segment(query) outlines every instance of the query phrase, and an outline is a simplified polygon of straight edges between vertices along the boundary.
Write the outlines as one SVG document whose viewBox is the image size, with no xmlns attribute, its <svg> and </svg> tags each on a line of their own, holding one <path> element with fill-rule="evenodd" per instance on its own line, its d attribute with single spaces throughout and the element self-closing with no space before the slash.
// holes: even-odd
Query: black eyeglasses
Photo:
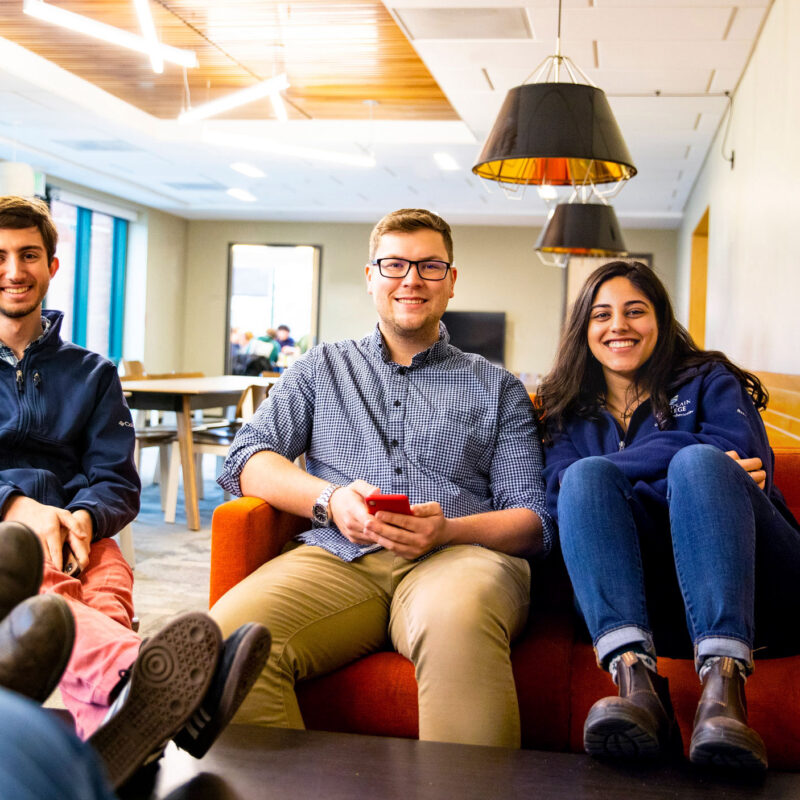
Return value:
<svg viewBox="0 0 800 800">
<path fill-rule="evenodd" d="M 377 266 L 382 276 L 389 278 L 404 278 L 409 272 L 412 266 L 416 266 L 418 274 L 423 280 L 432 281 L 444 280 L 451 265 L 447 262 L 436 260 L 413 261 L 397 258 L 382 258 L 371 261 L 371 264 Z"/>
</svg>

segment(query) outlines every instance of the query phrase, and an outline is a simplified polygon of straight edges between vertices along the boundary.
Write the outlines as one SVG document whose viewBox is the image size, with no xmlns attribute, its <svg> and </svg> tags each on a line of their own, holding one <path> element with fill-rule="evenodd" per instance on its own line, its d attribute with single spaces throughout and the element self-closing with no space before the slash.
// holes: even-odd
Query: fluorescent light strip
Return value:
<svg viewBox="0 0 800 800">
<path fill-rule="evenodd" d="M 235 162 L 230 164 L 231 169 L 251 178 L 261 178 L 265 177 L 265 173 L 262 170 L 255 166 L 245 162 Z"/>
<path fill-rule="evenodd" d="M 23 12 L 33 17 L 122 47 L 149 55 L 153 52 L 154 46 L 143 37 L 52 5 L 40 0 L 24 0 Z M 194 51 L 185 50 L 158 43 L 155 49 L 165 61 L 187 67 L 196 67 L 198 62 Z"/>
<path fill-rule="evenodd" d="M 180 114 L 178 118 L 178 122 L 187 122 L 201 120 L 225 112 L 268 96 L 273 97 L 281 90 L 289 87 L 286 73 L 281 74 L 244 89 L 236 91 L 212 101 L 188 110 Z M 273 107 L 275 107 L 275 102 L 273 98 Z"/>
<path fill-rule="evenodd" d="M 357 155 L 321 150 L 314 148 L 286 144 L 273 140 L 241 134 L 233 134 L 205 130 L 202 134 L 202 138 L 205 143 L 243 150 L 289 156 L 359 167 L 374 167 L 376 162 L 373 156 Z"/>
<path fill-rule="evenodd" d="M 276 91 L 272 91 L 269 95 L 273 110 L 278 120 L 282 122 L 288 121 L 288 115 L 282 96 Z"/>
<path fill-rule="evenodd" d="M 246 190 L 238 188 L 229 188 L 226 193 L 230 196 L 242 201 L 249 202 L 253 202 L 257 200 L 256 196 Z"/>
<path fill-rule="evenodd" d="M 160 43 L 156 31 L 150 7 L 150 0 L 133 0 L 143 37 L 150 44 L 150 58 L 152 67 L 154 72 L 160 74 L 164 72 L 164 61 L 158 49 Z"/>
<path fill-rule="evenodd" d="M 434 160 L 441 170 L 446 171 L 455 171 L 460 169 L 459 165 L 453 157 L 449 153 L 443 152 L 438 152 L 433 154 Z"/>
</svg>

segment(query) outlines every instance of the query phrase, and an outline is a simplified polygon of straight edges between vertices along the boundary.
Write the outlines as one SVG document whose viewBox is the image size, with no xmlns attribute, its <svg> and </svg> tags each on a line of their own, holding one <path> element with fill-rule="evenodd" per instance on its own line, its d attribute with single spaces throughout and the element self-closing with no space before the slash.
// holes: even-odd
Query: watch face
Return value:
<svg viewBox="0 0 800 800">
<path fill-rule="evenodd" d="M 312 511 L 314 521 L 321 525 L 328 525 L 328 515 L 327 510 L 325 506 L 321 504 L 315 504 Z"/>
</svg>

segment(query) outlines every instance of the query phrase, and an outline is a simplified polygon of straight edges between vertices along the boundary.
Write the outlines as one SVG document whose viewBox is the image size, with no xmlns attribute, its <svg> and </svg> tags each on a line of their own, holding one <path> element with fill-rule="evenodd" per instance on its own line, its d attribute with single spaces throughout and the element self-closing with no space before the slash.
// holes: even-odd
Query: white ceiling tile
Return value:
<svg viewBox="0 0 800 800">
<path fill-rule="evenodd" d="M 709 69 L 721 68 L 742 70 L 749 56 L 750 44 L 743 41 L 727 42 L 708 42 L 698 43 L 686 41 L 627 41 L 624 46 L 602 41 L 598 44 L 600 68 L 636 70 L 641 65 L 646 65 L 652 69 L 669 69 L 680 65 L 681 69 L 692 68 Z"/>
<path fill-rule="evenodd" d="M 729 22 L 731 10 L 727 8 L 692 7 L 688 8 L 640 8 L 585 8 L 562 12 L 562 43 L 567 47 L 572 40 L 604 40 L 619 44 L 631 41 L 708 41 L 721 40 Z"/>
<path fill-rule="evenodd" d="M 755 37 L 758 33 L 764 17 L 763 9 L 759 8 L 738 8 L 727 36 L 727 40 L 745 40 L 752 43 Z"/>
</svg>

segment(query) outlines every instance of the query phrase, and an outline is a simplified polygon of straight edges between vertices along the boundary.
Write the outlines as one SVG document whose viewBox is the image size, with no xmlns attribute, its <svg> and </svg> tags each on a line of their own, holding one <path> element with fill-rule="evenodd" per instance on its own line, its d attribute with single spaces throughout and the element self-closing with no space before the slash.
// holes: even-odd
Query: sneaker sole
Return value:
<svg viewBox="0 0 800 800">
<path fill-rule="evenodd" d="M 116 789 L 130 777 L 154 753 L 160 751 L 196 710 L 210 686 L 221 650 L 222 642 L 218 626 L 206 614 L 190 613 L 179 616 L 142 646 L 132 671 L 130 693 L 122 709 L 93 734 L 89 741 L 105 763 L 112 786 Z"/>
<path fill-rule="evenodd" d="M 766 751 L 762 743 L 760 748 L 754 745 L 752 737 L 729 730 L 717 732 L 713 731 L 703 731 L 691 739 L 689 759 L 695 765 L 730 769 L 760 771 L 766 770 L 768 765 Z"/>
<path fill-rule="evenodd" d="M 271 635 L 263 625 L 252 624 L 251 628 L 240 640 L 227 676 L 218 707 L 212 716 L 200 707 L 175 739 L 176 744 L 196 758 L 202 758 L 208 751 L 218 736 L 230 722 L 262 671 L 269 655 L 271 644 Z"/>
<path fill-rule="evenodd" d="M 593 708 L 587 717 L 584 727 L 584 748 L 586 753 L 592 756 L 610 758 L 658 758 L 664 754 L 665 749 L 656 737 L 623 708 L 616 708 L 612 717 L 606 709 L 600 709 L 598 714 Z"/>
</svg>

